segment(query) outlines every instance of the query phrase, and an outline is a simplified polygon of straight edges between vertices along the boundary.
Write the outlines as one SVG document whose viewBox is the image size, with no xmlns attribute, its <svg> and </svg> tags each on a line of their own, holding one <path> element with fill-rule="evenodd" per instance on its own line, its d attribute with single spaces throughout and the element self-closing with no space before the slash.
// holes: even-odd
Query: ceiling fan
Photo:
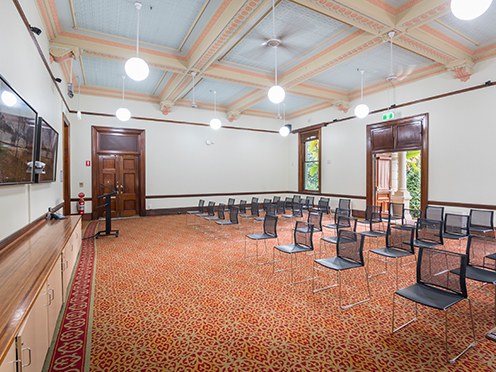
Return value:
<svg viewBox="0 0 496 372">
<path fill-rule="evenodd" d="M 390 72 L 387 78 L 385 79 L 389 82 L 392 82 L 397 80 L 400 81 L 404 79 L 409 75 L 410 75 L 414 68 L 414 66 L 410 66 L 406 69 L 404 70 L 401 66 L 397 74 L 396 75 L 393 71 L 393 38 L 395 35 L 395 31 L 389 31 L 388 35 L 390 39 Z"/>
</svg>

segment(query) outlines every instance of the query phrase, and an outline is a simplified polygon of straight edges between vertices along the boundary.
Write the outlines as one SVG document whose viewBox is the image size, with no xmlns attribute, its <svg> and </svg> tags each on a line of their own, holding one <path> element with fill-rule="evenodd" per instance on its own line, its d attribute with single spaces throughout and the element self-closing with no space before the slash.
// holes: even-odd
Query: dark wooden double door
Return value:
<svg viewBox="0 0 496 372">
<path fill-rule="evenodd" d="M 103 184 L 105 189 L 100 188 L 99 196 L 113 191 L 112 189 L 116 190 L 117 194 L 111 197 L 111 217 L 128 217 L 140 214 L 139 207 L 139 157 L 134 155 L 98 155 L 99 168 L 99 185 Z M 106 208 L 100 207 L 99 216 L 105 216 L 104 209 Z M 104 204 L 104 197 L 98 203 L 99 206 Z"/>
</svg>

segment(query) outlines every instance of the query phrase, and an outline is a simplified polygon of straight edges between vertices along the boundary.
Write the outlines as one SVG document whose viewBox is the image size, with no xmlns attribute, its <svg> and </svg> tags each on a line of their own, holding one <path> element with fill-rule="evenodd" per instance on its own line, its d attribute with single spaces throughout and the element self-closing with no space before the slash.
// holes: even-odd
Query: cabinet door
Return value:
<svg viewBox="0 0 496 372">
<path fill-rule="evenodd" d="M 42 370 L 46 354 L 48 349 L 47 324 L 47 307 L 50 303 L 51 299 L 49 292 L 45 292 L 45 287 L 39 295 L 16 337 L 16 356 L 22 366 L 21 372 L 38 372 Z"/>
<path fill-rule="evenodd" d="M 9 348 L 4 360 L 0 366 L 0 372 L 16 372 L 16 365 L 17 367 L 16 358 L 16 351 L 14 341 Z"/>
<path fill-rule="evenodd" d="M 44 315 L 47 319 L 47 335 L 48 345 L 50 345 L 55 328 L 59 313 L 63 302 L 62 279 L 60 270 L 61 268 L 60 264 L 56 264 L 47 280 L 45 287 L 46 287 L 46 290 L 50 295 L 49 303 L 46 308 L 48 312 Z"/>
</svg>

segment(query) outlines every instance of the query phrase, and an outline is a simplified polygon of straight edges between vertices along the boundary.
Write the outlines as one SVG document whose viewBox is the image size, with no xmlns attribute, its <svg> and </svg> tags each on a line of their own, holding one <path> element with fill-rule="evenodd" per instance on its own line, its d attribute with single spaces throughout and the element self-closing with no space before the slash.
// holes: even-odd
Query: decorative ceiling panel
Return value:
<svg viewBox="0 0 496 372">
<path fill-rule="evenodd" d="M 449 13 L 439 18 L 439 20 L 458 32 L 473 40 L 479 44 L 486 42 L 495 38 L 496 34 L 496 4 L 492 4 L 486 12 L 475 20 L 465 21 L 457 19 L 453 14 Z"/>
<path fill-rule="evenodd" d="M 142 6 L 140 13 L 140 41 L 175 49 L 179 48 L 207 0 L 190 0 L 186 1 L 168 0 L 157 1 L 153 0 L 141 0 Z M 100 33 L 122 37 L 135 40 L 137 35 L 137 11 L 134 5 L 134 1 L 110 0 L 73 0 L 74 6 L 74 11 L 78 28 L 95 31 Z"/>
<path fill-rule="evenodd" d="M 384 80 L 390 73 L 390 43 L 384 43 L 355 57 L 346 63 L 343 63 L 309 80 L 310 81 L 328 86 L 351 90 L 360 88 L 361 75 L 357 70 L 361 69 L 365 70 L 364 77 L 364 85 L 377 80 Z M 432 62 L 428 59 L 399 47 L 393 44 L 393 73 L 402 78 L 408 74 L 412 73 L 417 66 Z"/>
<path fill-rule="evenodd" d="M 282 45 L 277 48 L 277 59 L 279 68 L 298 58 L 315 46 L 350 26 L 287 0 L 283 0 L 276 8 L 276 16 L 275 29 L 276 37 L 282 41 Z M 274 48 L 262 44 L 273 36 L 273 30 L 272 11 L 227 54 L 222 60 L 259 69 L 269 72 L 274 72 Z"/>
<path fill-rule="evenodd" d="M 319 101 L 314 99 L 288 94 L 287 93 L 284 101 L 286 113 L 287 114 L 297 111 L 307 106 L 318 103 Z M 266 98 L 265 100 L 251 107 L 252 110 L 256 110 L 265 111 L 277 114 L 279 105 L 275 104 L 271 102 Z M 279 109 L 282 116 L 283 113 L 283 104 L 281 102 Z"/>
<path fill-rule="evenodd" d="M 87 86 L 97 86 L 122 90 L 122 76 L 125 75 L 124 63 L 120 62 L 84 56 L 82 56 L 83 66 L 85 73 Z M 126 77 L 125 82 L 125 90 L 152 94 L 155 88 L 159 82 L 163 74 L 163 71 L 155 69 L 150 69 L 150 74 L 145 80 L 138 82 Z"/>
<path fill-rule="evenodd" d="M 214 95 L 212 91 L 217 91 L 217 104 L 222 105 L 228 104 L 235 99 L 238 99 L 252 91 L 253 91 L 253 88 L 246 88 L 245 86 L 224 82 L 208 79 L 201 79 L 201 81 L 196 80 L 197 83 L 195 87 L 195 101 L 214 103 Z M 191 87 L 191 81 L 187 93 L 183 98 L 183 99 L 192 101 L 193 97 L 193 93 Z"/>
</svg>

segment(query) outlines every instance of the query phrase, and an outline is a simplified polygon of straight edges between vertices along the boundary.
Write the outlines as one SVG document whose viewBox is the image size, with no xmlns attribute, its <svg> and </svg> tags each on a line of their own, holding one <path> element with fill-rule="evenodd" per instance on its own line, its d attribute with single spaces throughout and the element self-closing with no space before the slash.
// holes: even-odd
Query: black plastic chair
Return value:
<svg viewBox="0 0 496 372">
<path fill-rule="evenodd" d="M 211 201 L 209 201 L 207 208 L 207 213 L 200 213 L 195 215 L 200 218 L 200 223 L 196 225 L 199 227 L 203 226 L 202 225 L 201 222 L 204 217 L 210 217 L 215 216 L 215 202 Z"/>
<path fill-rule="evenodd" d="M 293 198 L 293 203 L 302 203 L 301 198 L 302 197 L 298 195 L 294 195 Z"/>
<path fill-rule="evenodd" d="M 204 212 L 204 206 L 205 200 L 201 199 L 200 198 L 198 205 L 198 209 L 193 211 L 187 211 L 186 218 L 186 224 L 189 225 L 198 225 L 194 223 L 188 223 L 188 216 L 199 214 L 203 214 Z"/>
<path fill-rule="evenodd" d="M 274 204 L 276 204 L 279 200 L 280 202 L 280 197 L 278 196 L 274 196 L 272 202 Z"/>
<path fill-rule="evenodd" d="M 276 215 L 284 215 L 286 213 L 285 206 L 285 202 L 281 200 L 278 200 L 276 204 Z"/>
<path fill-rule="evenodd" d="M 423 218 L 423 212 L 424 211 L 415 209 L 405 208 L 403 212 L 402 225 L 411 227 L 416 228 L 418 218 Z"/>
<path fill-rule="evenodd" d="M 235 199 L 233 198 L 229 198 L 228 201 L 226 208 L 226 211 L 229 212 L 230 212 L 231 208 L 235 205 Z"/>
<path fill-rule="evenodd" d="M 263 255 L 267 254 L 267 240 L 273 239 L 277 239 L 277 245 L 279 245 L 279 241 L 277 233 L 277 227 L 278 217 L 274 215 L 266 214 L 263 225 L 264 231 L 263 233 L 257 233 L 245 235 L 245 258 L 253 257 L 257 257 L 257 264 L 262 265 L 272 263 L 272 261 L 264 262 L 259 264 L 259 257 Z M 255 241 L 256 249 L 256 254 L 248 255 L 247 250 L 247 241 L 251 241 Z M 264 241 L 265 245 L 265 251 L 263 254 L 259 254 L 258 245 L 258 241 Z"/>
<path fill-rule="evenodd" d="M 493 291 L 488 290 L 483 287 L 477 287 L 488 293 L 492 296 L 494 296 L 494 321 L 496 324 L 496 239 L 489 237 L 471 235 L 468 239 L 466 250 L 466 254 L 468 257 L 468 262 L 466 270 L 466 279 L 468 279 L 483 283 L 490 283 L 495 286 L 495 290 Z M 457 269 L 454 273 L 458 274 Z"/>
<path fill-rule="evenodd" d="M 347 217 L 351 217 L 351 210 L 347 209 L 343 209 L 337 208 L 332 213 L 333 218 L 330 224 L 327 224 L 322 227 L 324 227 L 330 229 L 336 229 L 337 227 L 338 218 L 342 216 Z"/>
<path fill-rule="evenodd" d="M 247 212 L 246 208 L 247 204 L 246 200 L 240 200 L 239 207 L 239 214 L 246 214 Z"/>
<path fill-rule="evenodd" d="M 385 262 L 385 266 L 384 271 L 379 273 L 370 275 L 372 277 L 388 273 L 387 270 L 388 259 L 394 259 L 396 264 L 396 289 L 398 289 L 400 260 L 405 257 L 409 257 L 414 256 L 415 260 L 401 266 L 405 266 L 408 265 L 416 261 L 414 242 L 415 229 L 412 226 L 411 228 L 389 223 L 386 238 L 386 247 L 375 249 L 368 251 L 369 271 L 370 269 L 370 253 L 384 257 L 377 260 Z"/>
<path fill-rule="evenodd" d="M 400 220 L 402 225 L 403 224 L 405 205 L 402 203 L 391 203 L 389 204 L 388 215 L 388 221 L 392 222 L 393 223 L 398 223 Z"/>
<path fill-rule="evenodd" d="M 214 222 L 222 228 L 228 226 L 232 226 L 232 231 L 231 236 L 234 241 L 234 235 L 233 231 L 235 226 L 237 226 L 238 230 L 238 232 L 240 232 L 239 225 L 239 217 L 238 219 L 239 212 L 239 208 L 235 206 L 232 206 L 230 214 L 229 212 L 230 217 L 229 220 L 217 221 Z M 222 236 L 227 238 L 227 234 L 226 236 Z"/>
<path fill-rule="evenodd" d="M 338 233 L 338 238 L 336 246 L 336 256 L 333 257 L 315 260 L 313 267 L 314 272 L 313 277 L 315 278 L 312 284 L 312 289 L 313 293 L 338 286 L 339 288 L 339 304 L 342 309 L 347 309 L 351 307 L 371 300 L 368 271 L 365 265 L 363 254 L 364 238 L 355 232 L 341 229 Z M 347 270 L 358 268 L 363 267 L 365 272 L 365 278 L 367 285 L 368 298 L 348 305 L 343 306 L 342 300 L 341 279 L 341 272 Z M 323 272 L 337 278 L 338 283 L 326 287 L 315 289 L 315 280 L 316 278 L 315 271 Z M 338 272 L 337 277 L 327 270 L 322 269 L 321 267 Z"/>
<path fill-rule="evenodd" d="M 271 205 L 271 199 L 265 198 L 261 206 L 260 211 L 261 212 L 266 212 L 267 207 L 270 203 Z"/>
<path fill-rule="evenodd" d="M 313 210 L 317 212 L 321 212 L 323 214 L 329 214 L 330 212 L 330 198 L 326 198 L 322 197 L 318 202 L 317 207 L 313 209 Z"/>
<path fill-rule="evenodd" d="M 351 231 L 356 232 L 357 223 L 357 219 L 350 217 L 346 215 L 341 215 L 337 214 L 337 223 L 330 225 L 324 225 L 324 227 L 329 227 L 336 230 L 336 235 L 334 236 L 325 237 L 323 236 L 320 241 L 320 256 L 326 252 L 325 245 L 326 243 L 333 244 L 337 244 L 338 234 L 340 230 L 347 230 Z M 338 210 L 335 212 L 338 213 Z"/>
<path fill-rule="evenodd" d="M 457 248 L 460 253 L 462 253 L 461 249 L 462 247 L 462 240 L 469 238 L 470 232 L 470 216 L 466 215 L 451 214 L 447 213 L 444 218 L 443 240 L 453 241 L 457 242 Z M 443 242 L 446 244 L 447 242 Z"/>
<path fill-rule="evenodd" d="M 336 210 L 336 209 L 347 210 L 351 210 L 351 199 L 339 199 L 337 208 L 333 210 L 331 211 L 333 214 Z"/>
<path fill-rule="evenodd" d="M 435 206 L 431 206 L 427 205 L 425 208 L 424 217 L 426 219 L 432 220 L 443 221 L 444 217 L 444 207 Z"/>
<path fill-rule="evenodd" d="M 314 208 L 314 197 L 312 196 L 308 196 L 305 198 L 305 202 L 304 202 L 302 207 L 304 211 L 308 211 Z"/>
<path fill-rule="evenodd" d="M 294 198 L 286 197 L 284 203 L 284 208 L 287 210 L 292 209 L 293 199 Z"/>
<path fill-rule="evenodd" d="M 289 224 L 291 224 L 291 220 L 295 220 L 302 219 L 303 217 L 303 212 L 301 203 L 298 202 L 294 203 L 293 201 L 292 210 L 292 214 L 288 215 L 288 214 L 283 215 L 282 217 L 288 220 Z"/>
<path fill-rule="evenodd" d="M 260 203 L 259 202 L 259 198 L 257 197 L 252 197 L 250 205 L 250 207 L 246 207 L 246 210 L 250 210 L 251 208 L 251 204 L 252 206 L 254 202 Z M 259 203 L 259 207 L 260 209 L 260 205 Z"/>
<path fill-rule="evenodd" d="M 220 203 L 218 207 L 218 212 L 217 216 L 211 216 L 205 217 L 205 220 L 208 222 L 212 222 L 220 220 L 225 220 L 225 205 L 224 203 Z M 206 230 L 205 233 L 207 232 Z"/>
<path fill-rule="evenodd" d="M 453 363 L 468 350 L 475 345 L 475 335 L 471 303 L 467 295 L 466 281 L 467 255 L 434 248 L 424 247 L 420 247 L 417 265 L 417 276 L 416 283 L 393 293 L 393 301 L 392 332 L 394 333 L 411 323 L 417 320 L 419 311 L 436 319 L 443 321 L 444 325 L 444 336 L 446 355 L 447 360 L 451 363 Z M 450 359 L 448 348 L 447 311 L 450 307 L 467 298 L 469 303 L 470 315 L 472 330 L 473 342 L 454 358 Z M 396 295 L 415 303 L 415 318 L 395 329 L 395 304 L 401 305 L 405 307 L 412 308 L 411 306 L 396 301 Z M 418 309 L 418 304 L 444 311 L 444 320 L 440 318 Z M 459 275 L 454 274 L 453 271 L 458 271 Z"/>
<path fill-rule="evenodd" d="M 298 267 L 296 254 L 310 252 L 314 251 L 313 240 L 313 226 L 303 221 L 297 221 L 293 236 L 293 244 L 275 246 L 273 249 L 273 273 L 291 270 L 290 284 L 296 284 L 312 280 L 313 278 L 306 279 L 295 282 L 294 279 L 294 275 L 293 271 Z M 279 258 L 284 256 L 280 253 L 289 254 L 290 266 L 291 267 L 278 270 L 276 270 L 275 264 L 282 259 L 276 260 L 275 256 L 277 250 Z M 295 265 L 293 265 L 293 255 L 295 258 Z"/>
<path fill-rule="evenodd" d="M 479 210 L 471 209 L 470 212 L 470 228 L 471 234 L 482 235 L 494 231 L 494 211 L 483 210 Z"/>
<path fill-rule="evenodd" d="M 373 218 L 374 222 L 374 223 L 381 222 L 382 222 L 382 206 L 368 205 L 366 206 L 365 215 L 365 219 L 363 220 L 358 220 L 358 223 L 364 226 L 369 226 L 370 228 L 370 222 Z"/>
<path fill-rule="evenodd" d="M 418 218 L 416 226 L 416 237 L 414 243 L 415 247 L 421 247 L 432 248 L 444 245 L 443 237 L 442 233 L 443 225 L 442 221 L 436 220 L 430 220 L 422 218 Z"/>
<path fill-rule="evenodd" d="M 369 230 L 365 231 L 359 232 L 359 234 L 367 238 L 375 239 L 376 245 L 375 249 L 379 249 L 379 240 L 387 236 L 387 224 L 383 221 L 381 213 L 377 212 L 378 213 L 371 213 L 369 217 L 368 222 Z M 363 220 L 358 220 L 358 223 L 363 222 Z"/>
<path fill-rule="evenodd" d="M 253 201 L 252 199 L 252 203 L 250 213 L 240 214 L 239 216 L 248 220 L 248 219 L 252 219 L 252 224 L 254 223 L 256 218 L 260 218 L 259 208 L 259 204 L 257 201 Z M 251 230 L 254 230 L 254 226 L 253 224 L 253 229 Z"/>
</svg>

